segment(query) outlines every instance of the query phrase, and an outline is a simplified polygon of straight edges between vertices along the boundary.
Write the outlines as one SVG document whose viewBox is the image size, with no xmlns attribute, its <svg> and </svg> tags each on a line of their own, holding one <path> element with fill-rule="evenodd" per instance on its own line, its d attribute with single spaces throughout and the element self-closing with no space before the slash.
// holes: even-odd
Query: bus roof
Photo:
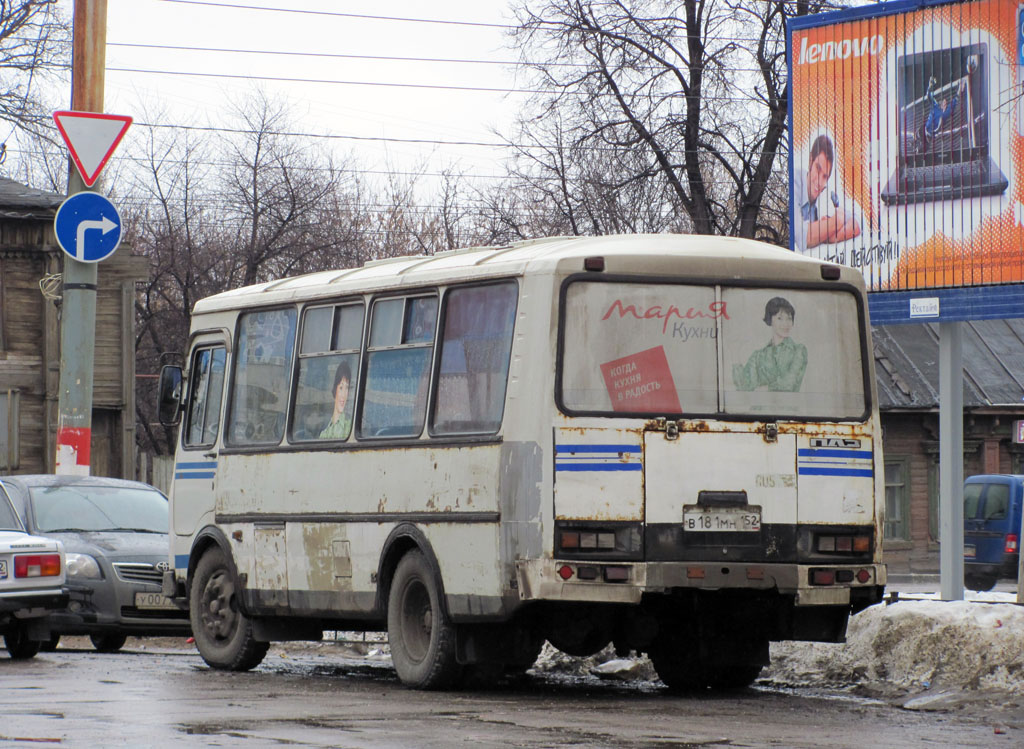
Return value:
<svg viewBox="0 0 1024 749">
<path fill-rule="evenodd" d="M 724 236 L 664 234 L 595 236 L 593 237 L 557 237 L 528 240 L 500 246 L 476 247 L 439 252 L 433 255 L 410 255 L 370 261 L 360 267 L 317 272 L 233 289 L 200 300 L 193 309 L 196 314 L 253 306 L 259 306 L 432 284 L 522 275 L 526 273 L 551 273 L 560 267 L 575 267 L 582 271 L 584 257 L 603 256 L 609 273 L 631 273 L 694 274 L 694 260 L 715 259 L 715 275 L 722 277 L 742 277 L 748 274 L 769 274 L 787 269 L 783 277 L 795 280 L 821 280 L 820 269 L 822 261 L 758 241 Z M 850 268 L 843 268 L 842 280 L 862 286 L 861 274 Z M 678 271 L 670 266 L 680 262 Z"/>
</svg>

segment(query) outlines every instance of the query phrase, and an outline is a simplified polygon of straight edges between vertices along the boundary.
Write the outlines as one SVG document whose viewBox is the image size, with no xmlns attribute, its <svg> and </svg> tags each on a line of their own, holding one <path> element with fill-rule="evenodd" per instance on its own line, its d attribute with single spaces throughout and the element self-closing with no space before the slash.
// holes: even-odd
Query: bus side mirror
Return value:
<svg viewBox="0 0 1024 749">
<path fill-rule="evenodd" d="M 166 427 L 174 426 L 178 424 L 180 417 L 183 376 L 181 367 L 176 365 L 164 365 L 161 369 L 159 379 L 158 404 L 158 419 L 161 424 Z"/>
</svg>

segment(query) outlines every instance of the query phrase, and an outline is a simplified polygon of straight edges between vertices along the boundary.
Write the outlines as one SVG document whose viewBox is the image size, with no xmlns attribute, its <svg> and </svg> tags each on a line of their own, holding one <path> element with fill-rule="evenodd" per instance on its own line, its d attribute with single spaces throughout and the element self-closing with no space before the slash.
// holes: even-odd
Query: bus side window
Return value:
<svg viewBox="0 0 1024 749">
<path fill-rule="evenodd" d="M 502 420 L 517 299 L 517 285 L 513 282 L 451 289 L 445 297 L 438 383 L 431 423 L 433 433 L 439 435 L 492 433 L 498 431 Z"/>
<path fill-rule="evenodd" d="M 239 317 L 238 338 L 231 390 L 227 434 L 228 441 L 233 445 L 250 444 L 277 444 L 283 437 L 295 338 L 296 314 L 294 308 L 247 312 Z"/>
<path fill-rule="evenodd" d="M 437 296 L 427 296 L 379 299 L 374 302 L 371 318 L 365 382 L 359 428 L 359 437 L 418 436 L 422 430 L 425 417 L 430 368 L 437 317 Z"/>
<path fill-rule="evenodd" d="M 226 355 L 225 348 L 221 347 L 199 349 L 194 353 L 192 365 L 183 442 L 187 446 L 208 446 L 213 444 L 218 436 L 220 412 L 222 398 Z"/>
<path fill-rule="evenodd" d="M 364 311 L 361 303 L 307 309 L 304 314 L 295 397 L 290 436 L 293 441 L 324 440 L 347 440 L 351 432 L 353 408 L 359 369 L 359 354 L 362 338 Z"/>
</svg>

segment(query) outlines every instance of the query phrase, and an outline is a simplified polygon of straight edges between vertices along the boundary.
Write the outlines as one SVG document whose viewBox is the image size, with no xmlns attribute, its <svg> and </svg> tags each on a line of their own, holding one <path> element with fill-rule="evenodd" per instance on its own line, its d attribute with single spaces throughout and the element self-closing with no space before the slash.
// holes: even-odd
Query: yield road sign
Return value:
<svg viewBox="0 0 1024 749">
<path fill-rule="evenodd" d="M 127 116 L 75 111 L 57 111 L 52 115 L 69 149 L 71 157 L 87 187 L 93 185 L 132 122 L 132 118 Z"/>
<path fill-rule="evenodd" d="M 121 238 L 121 219 L 114 205 L 101 194 L 90 192 L 80 192 L 67 198 L 58 209 L 54 224 L 57 241 L 66 254 L 76 260 L 89 263 L 104 260 L 116 250 Z"/>
</svg>

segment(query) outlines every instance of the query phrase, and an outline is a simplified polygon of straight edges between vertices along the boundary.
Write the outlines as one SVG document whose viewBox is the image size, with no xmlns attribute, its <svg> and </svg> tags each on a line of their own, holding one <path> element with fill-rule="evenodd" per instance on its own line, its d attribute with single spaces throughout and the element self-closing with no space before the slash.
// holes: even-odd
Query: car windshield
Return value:
<svg viewBox="0 0 1024 749">
<path fill-rule="evenodd" d="M 168 504 L 166 498 L 157 491 L 132 487 L 112 487 L 81 485 L 58 486 L 30 488 L 37 532 L 84 531 L 124 531 L 158 533 L 168 533 Z"/>
<path fill-rule="evenodd" d="M 0 488 L 0 530 L 13 530 L 22 531 L 23 527 L 14 509 L 4 491 Z"/>
</svg>

